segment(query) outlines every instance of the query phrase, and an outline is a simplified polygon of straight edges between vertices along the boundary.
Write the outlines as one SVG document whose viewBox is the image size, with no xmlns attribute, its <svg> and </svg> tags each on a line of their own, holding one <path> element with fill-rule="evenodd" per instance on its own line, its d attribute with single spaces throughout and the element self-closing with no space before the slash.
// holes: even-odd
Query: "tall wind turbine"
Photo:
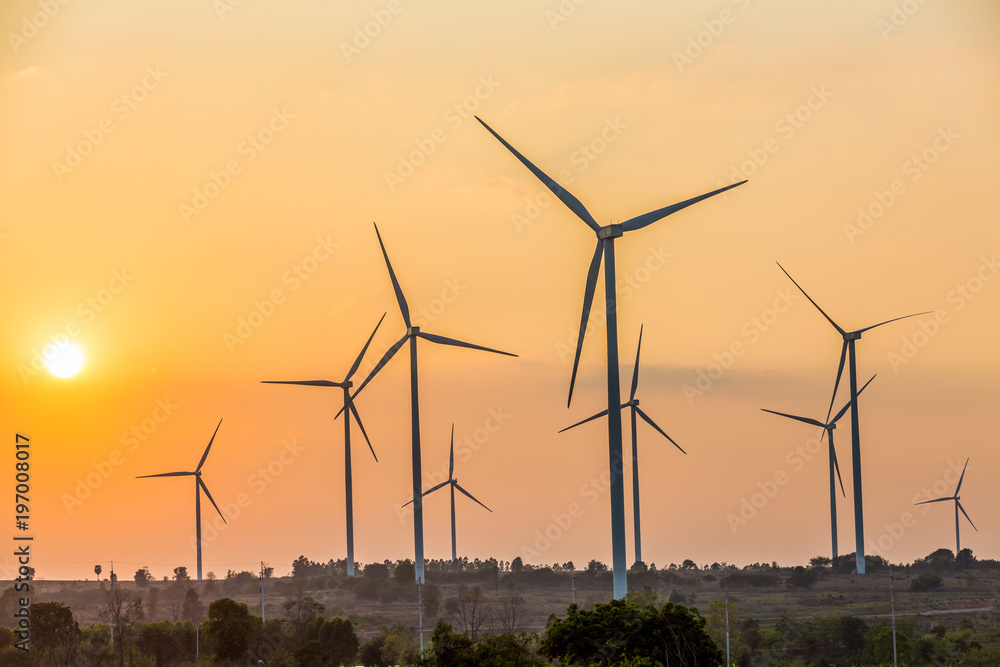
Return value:
<svg viewBox="0 0 1000 667">
<path fill-rule="evenodd" d="M 358 369 L 362 359 L 367 350 L 385 315 L 384 313 L 348 372 L 344 380 L 340 382 L 325 380 L 287 381 L 262 381 L 262 383 L 283 384 L 342 388 L 343 394 L 344 408 L 349 408 L 349 413 L 344 420 L 346 519 L 347 545 L 347 562 L 348 576 L 354 576 L 355 572 L 354 547 L 354 540 L 352 462 L 350 435 L 350 415 L 353 414 L 369 447 L 374 458 L 378 461 L 357 410 L 350 398 L 350 390 L 353 386 L 351 378 Z"/>
<path fill-rule="evenodd" d="M 847 331 L 834 322 L 785 270 L 779 263 L 779 267 L 843 338 L 843 345 L 833 395 L 828 413 L 828 419 L 831 412 L 845 364 L 845 357 L 849 359 L 849 378 L 852 407 L 851 411 L 853 483 L 856 550 L 856 567 L 858 574 L 865 574 L 865 556 L 862 487 L 861 460 L 859 421 L 856 357 L 856 343 L 864 332 L 894 321 L 925 314 L 926 312 L 913 314 L 895 318 L 854 331 Z"/>
<path fill-rule="evenodd" d="M 417 340 L 421 338 L 434 343 L 452 346 L 462 347 L 510 356 L 518 356 L 513 354 L 425 332 L 411 323 L 408 306 L 391 265 L 376 224 L 375 229 L 396 297 L 407 330 L 401 339 L 391 346 L 351 397 L 352 402 L 374 377 L 407 341 L 409 342 L 410 370 L 412 466 L 412 488 L 414 509 L 415 573 L 417 583 L 424 584 L 424 573 L 422 503 L 422 487 L 420 443 L 417 359 Z"/>
<path fill-rule="evenodd" d="M 956 559 L 961 550 L 960 544 L 959 523 L 959 510 L 963 514 L 975 530 L 978 531 L 971 519 L 962 506 L 960 500 L 959 492 L 962 484 L 969 459 L 967 458 L 963 471 L 953 496 L 924 501 L 914 504 L 916 505 L 953 500 L 955 504 L 956 549 L 955 553 Z"/>
<path fill-rule="evenodd" d="M 227 523 L 218 506 L 215 502 L 201 477 L 201 469 L 206 460 L 222 421 L 221 418 L 195 470 L 188 472 L 171 472 L 152 475 L 138 476 L 137 478 L 188 476 L 195 476 L 195 482 L 196 500 L 195 505 L 196 523 L 197 577 L 198 581 L 202 581 L 202 556 L 201 533 L 200 492 L 204 492 L 223 520 Z"/>
<path fill-rule="evenodd" d="M 612 224 L 602 227 L 577 198 L 539 169 L 507 142 L 477 116 L 478 121 L 597 235 L 597 243 L 587 276 L 581 321 L 569 391 L 568 407 L 571 401 L 583 343 L 602 259 L 605 264 L 605 291 L 607 354 L 609 455 L 612 549 L 614 589 L 614 599 L 621 599 L 627 594 L 627 575 L 625 529 L 621 409 L 619 404 L 620 396 L 617 323 L 616 280 L 614 241 L 626 232 L 638 230 L 698 202 L 743 184 L 745 180 L 681 202 L 637 216 L 619 224 Z"/>
<path fill-rule="evenodd" d="M 835 491 L 836 487 L 834 473 L 839 481 L 842 493 L 846 498 L 834 444 L 834 433 L 837 423 L 852 405 L 850 401 L 832 418 L 825 423 L 813 419 L 765 409 L 763 411 L 823 428 L 828 438 L 830 489 L 831 533 L 832 543 L 832 558 L 836 559 L 838 555 L 837 518 Z M 875 377 L 874 375 L 858 392 L 859 396 Z"/>
<path fill-rule="evenodd" d="M 449 470 L 449 476 L 447 480 L 422 493 L 422 496 L 426 496 L 435 491 L 447 485 L 451 485 L 451 529 L 452 551 L 452 562 L 457 561 L 456 524 L 455 499 L 455 491 L 456 489 L 492 513 L 492 510 L 486 506 L 458 484 L 457 480 L 454 476 L 454 424 L 452 425 Z M 412 503 L 412 500 L 403 505 L 404 507 Z"/>
<path fill-rule="evenodd" d="M 628 406 L 631 410 L 632 460 L 633 486 L 633 501 L 635 557 L 635 561 L 642 561 L 641 552 L 640 507 L 637 445 L 637 415 L 650 425 L 679 449 L 683 453 L 687 453 L 649 417 L 639 406 L 639 400 L 634 397 L 637 390 L 640 352 L 641 348 L 642 326 L 641 326 L 634 369 L 633 373 L 629 400 L 619 407 L 623 409 Z M 561 430 L 560 433 L 608 414 L 608 410 L 606 409 L 596 414 Z"/>
</svg>

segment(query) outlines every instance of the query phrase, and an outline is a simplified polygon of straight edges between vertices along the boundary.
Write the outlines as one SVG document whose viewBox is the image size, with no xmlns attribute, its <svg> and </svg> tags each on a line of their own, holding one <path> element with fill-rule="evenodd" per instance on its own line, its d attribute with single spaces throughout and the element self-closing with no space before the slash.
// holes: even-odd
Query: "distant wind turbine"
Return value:
<svg viewBox="0 0 1000 667">
<path fill-rule="evenodd" d="M 622 409 L 627 407 L 631 408 L 632 462 L 633 484 L 633 501 L 635 556 L 635 561 L 642 561 L 641 550 L 640 506 L 637 443 L 637 415 L 650 425 L 679 449 L 683 453 L 687 453 L 649 417 L 639 406 L 639 400 L 635 398 L 638 382 L 639 360 L 641 347 L 642 329 L 641 325 L 635 364 L 633 372 L 629 401 L 620 405 Z M 608 414 L 608 410 L 606 409 L 596 414 L 561 430 L 560 433 Z"/>
<path fill-rule="evenodd" d="M 607 353 L 609 457 L 612 547 L 614 598 L 621 599 L 627 594 L 627 578 L 622 440 L 618 347 L 615 256 L 614 241 L 625 233 L 640 229 L 698 202 L 743 184 L 745 180 L 681 202 L 637 216 L 619 224 L 612 224 L 602 227 L 578 199 L 534 165 L 477 116 L 478 121 L 575 214 L 585 222 L 597 236 L 596 248 L 588 272 L 585 290 L 582 315 L 569 391 L 568 407 L 571 401 L 583 343 L 602 259 L 605 264 L 605 289 Z"/>
<path fill-rule="evenodd" d="M 959 510 L 963 514 L 975 530 L 978 531 L 971 519 L 960 502 L 959 492 L 962 484 L 969 459 L 967 458 L 963 471 L 953 496 L 924 501 L 914 504 L 916 505 L 953 500 L 955 504 L 956 549 L 955 554 L 957 558 L 961 550 L 960 544 L 959 521 Z"/>
<path fill-rule="evenodd" d="M 393 270 L 376 225 L 375 229 L 402 316 L 407 329 L 403 337 L 388 350 L 351 397 L 352 402 L 405 343 L 409 340 L 410 362 L 412 468 L 412 488 L 414 509 L 415 573 L 417 583 L 424 584 L 424 573 L 421 469 L 417 359 L 417 339 L 421 338 L 437 344 L 469 348 L 509 356 L 518 356 L 513 354 L 425 332 L 411 323 L 408 306 Z"/>
<path fill-rule="evenodd" d="M 828 438 L 830 489 L 831 533 L 832 543 L 832 558 L 836 559 L 838 555 L 837 518 L 835 490 L 836 486 L 834 475 L 836 471 L 836 477 L 840 484 L 842 493 L 846 498 L 834 444 L 834 431 L 838 422 L 853 404 L 849 401 L 833 418 L 825 423 L 813 419 L 765 409 L 763 411 L 823 428 Z M 874 375 L 858 392 L 859 396 L 875 377 Z"/>
<path fill-rule="evenodd" d="M 894 321 L 925 314 L 926 312 L 913 314 L 895 318 L 854 331 L 847 331 L 834 322 L 785 270 L 779 263 L 778 265 L 785 274 L 837 331 L 844 338 L 833 395 L 827 417 L 829 419 L 845 364 L 845 357 L 849 359 L 849 376 L 851 400 L 853 407 L 851 411 L 853 482 L 856 552 L 856 567 L 858 574 L 865 574 L 865 553 L 860 439 L 857 380 L 856 353 L 856 343 L 864 332 Z"/>
<path fill-rule="evenodd" d="M 222 421 L 221 418 L 195 470 L 190 472 L 171 472 L 152 475 L 138 476 L 137 479 L 141 478 L 187 476 L 195 476 L 196 501 L 195 505 L 196 513 L 197 575 L 198 582 L 202 580 L 202 555 L 200 501 L 200 491 L 204 492 L 223 520 L 227 523 L 218 506 L 215 502 L 201 477 L 201 469 L 206 460 Z"/>
<path fill-rule="evenodd" d="M 385 315 L 381 318 L 342 382 L 337 382 L 326 380 L 286 381 L 262 381 L 262 383 L 283 384 L 342 388 L 343 394 L 344 408 L 350 407 L 349 414 L 345 417 L 344 426 L 345 485 L 346 505 L 347 559 L 348 576 L 355 576 L 354 543 L 352 460 L 350 437 L 351 427 L 350 414 L 353 414 L 369 447 L 374 458 L 378 461 L 357 410 L 350 398 L 350 390 L 353 386 L 351 378 L 358 369 L 362 359 L 366 352 Z"/>
<path fill-rule="evenodd" d="M 458 484 L 457 480 L 454 476 L 454 423 L 452 426 L 449 471 L 449 476 L 447 480 L 422 493 L 422 496 L 426 496 L 435 491 L 447 485 L 451 485 L 451 530 L 452 552 L 452 562 L 457 561 L 456 524 L 455 499 L 455 491 L 456 489 L 492 513 L 490 508 L 486 506 Z M 412 499 L 402 506 L 405 507 L 413 502 Z"/>
</svg>

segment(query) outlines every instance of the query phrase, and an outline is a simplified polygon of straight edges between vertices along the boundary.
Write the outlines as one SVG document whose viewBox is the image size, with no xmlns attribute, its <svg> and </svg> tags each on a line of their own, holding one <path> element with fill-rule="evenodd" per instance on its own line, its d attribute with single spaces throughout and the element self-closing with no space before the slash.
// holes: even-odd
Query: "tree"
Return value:
<svg viewBox="0 0 1000 667">
<path fill-rule="evenodd" d="M 196 625 L 201 623 L 204 619 L 204 606 L 201 602 L 199 597 L 194 588 L 190 587 L 186 592 L 182 608 L 182 619 L 191 621 Z"/>
<path fill-rule="evenodd" d="M 149 570 L 148 566 L 144 566 L 137 570 L 134 576 L 134 579 L 138 587 L 143 588 L 147 587 L 149 583 L 153 578 Z"/>
<path fill-rule="evenodd" d="M 938 575 L 932 572 L 925 572 L 913 578 L 910 583 L 910 590 L 916 592 L 926 592 L 935 590 L 943 585 L 943 579 Z"/>
<path fill-rule="evenodd" d="M 608 566 L 602 562 L 592 558 L 589 562 L 585 571 L 590 574 L 595 574 L 608 571 Z"/>
<path fill-rule="evenodd" d="M 99 581 L 100 579 L 100 575 L 102 571 L 102 568 L 100 564 L 96 564 L 94 568 L 94 571 L 98 579 Z"/>
<path fill-rule="evenodd" d="M 424 616 L 428 619 L 434 618 L 439 614 L 441 607 L 441 597 L 440 590 L 435 584 L 425 584 L 422 590 L 422 600 Z"/>
<path fill-rule="evenodd" d="M 495 614 L 503 634 L 515 634 L 522 631 L 526 614 L 525 604 L 522 596 L 516 587 L 512 587 L 499 596 L 496 605 Z"/>
<path fill-rule="evenodd" d="M 215 654 L 217 658 L 232 661 L 241 659 L 249 647 L 257 625 L 246 604 L 236 602 L 230 598 L 221 598 L 209 604 L 208 619 L 206 624 L 209 637 L 215 642 L 216 647 Z"/>
<path fill-rule="evenodd" d="M 333 665 L 352 665 L 360 647 L 359 641 L 352 622 L 346 619 L 334 618 L 327 620 L 320 617 L 314 622 L 314 631 L 310 633 L 310 640 L 317 640 Z"/>
<path fill-rule="evenodd" d="M 470 640 L 474 641 L 483 625 L 487 619 L 491 611 L 487 600 L 479 586 L 466 587 L 461 585 L 457 598 L 451 599 L 446 607 L 456 620 L 463 631 Z"/>
<path fill-rule="evenodd" d="M 75 646 L 78 629 L 71 610 L 68 606 L 57 602 L 30 603 L 29 610 L 31 622 L 31 639 L 33 646 L 38 648 L 41 652 L 47 654 L 50 663 L 72 664 L 74 661 L 72 657 Z"/>
<path fill-rule="evenodd" d="M 415 581 L 415 567 L 413 561 L 406 559 L 397 561 L 393 574 L 393 577 L 398 584 L 409 585 Z M 366 573 L 367 576 L 367 568 Z"/>
<path fill-rule="evenodd" d="M 606 604 L 595 604 L 593 611 L 582 611 L 575 603 L 568 608 L 566 618 L 554 620 L 541 640 L 540 653 L 551 661 L 558 660 L 563 664 L 577 662 L 583 665 L 614 665 L 629 660 L 634 664 L 655 664 L 660 663 L 674 665 L 718 665 L 724 661 L 724 655 L 705 630 L 705 619 L 694 609 L 666 603 L 659 609 L 651 605 L 643 607 L 621 600 L 616 600 Z"/>
<path fill-rule="evenodd" d="M 175 622 L 180 620 L 183 609 L 183 604 L 186 592 L 183 582 L 175 581 L 165 586 L 165 598 L 170 611 L 171 619 Z"/>
<path fill-rule="evenodd" d="M 113 579 L 110 587 L 105 593 L 106 608 L 104 613 L 112 627 L 114 639 L 114 649 L 117 654 L 119 667 L 123 667 L 125 662 L 125 648 L 133 629 L 134 624 L 143 619 L 143 611 L 140 598 L 134 597 L 130 591 L 123 589 L 118 579 Z"/>
<path fill-rule="evenodd" d="M 515 574 L 523 571 L 524 567 L 522 558 L 518 555 L 510 564 L 510 572 Z"/>
<path fill-rule="evenodd" d="M 153 658 L 157 667 L 163 667 L 178 658 L 184 650 L 179 639 L 174 630 L 175 626 L 169 621 L 164 620 L 159 622 L 142 624 L 138 632 L 137 646 L 143 654 Z"/>
<path fill-rule="evenodd" d="M 175 581 L 190 581 L 190 577 L 185 566 L 179 566 L 174 568 L 173 572 Z"/>
<path fill-rule="evenodd" d="M 818 572 L 814 569 L 807 569 L 801 566 L 796 566 L 790 575 L 787 582 L 788 586 L 792 587 L 809 589 L 815 584 L 818 579 Z"/>
</svg>

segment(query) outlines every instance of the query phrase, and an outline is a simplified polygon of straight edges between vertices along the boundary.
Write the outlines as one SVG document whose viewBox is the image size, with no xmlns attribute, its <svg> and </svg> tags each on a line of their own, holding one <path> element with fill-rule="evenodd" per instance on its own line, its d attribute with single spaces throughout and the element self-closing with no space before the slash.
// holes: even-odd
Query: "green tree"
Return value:
<svg viewBox="0 0 1000 667">
<path fill-rule="evenodd" d="M 803 588 L 810 589 L 818 581 L 818 572 L 814 569 L 807 569 L 801 566 L 795 566 L 787 581 L 788 586 L 798 588 Z"/>
<path fill-rule="evenodd" d="M 441 609 L 441 595 L 440 590 L 435 584 L 427 584 L 423 586 L 422 593 L 423 612 L 425 617 L 425 622 L 436 617 L 439 613 Z"/>
<path fill-rule="evenodd" d="M 943 579 L 938 575 L 932 572 L 925 572 L 913 578 L 910 583 L 910 590 L 916 592 L 926 592 L 935 590 L 943 585 Z"/>
<path fill-rule="evenodd" d="M 204 606 L 201 602 L 199 597 L 194 588 L 190 586 L 185 595 L 182 610 L 182 619 L 191 621 L 196 624 L 201 623 L 204 619 Z"/>
<path fill-rule="evenodd" d="M 174 568 L 173 572 L 175 581 L 189 581 L 190 577 L 185 566 L 180 566 Z"/>
<path fill-rule="evenodd" d="M 147 587 L 149 583 L 153 578 L 149 570 L 148 566 L 144 566 L 136 570 L 134 577 L 137 586 L 143 588 Z"/>
<path fill-rule="evenodd" d="M 142 654 L 153 659 L 157 667 L 163 667 L 180 656 L 184 650 L 179 638 L 175 632 L 175 626 L 172 622 L 166 620 L 158 622 L 142 624 L 139 628 L 137 646 Z"/>
<path fill-rule="evenodd" d="M 695 610 L 666 602 L 661 609 L 651 605 L 641 607 L 620 599 L 606 604 L 595 604 L 593 611 L 581 611 L 577 605 L 569 605 L 566 619 L 556 619 L 545 633 L 540 645 L 540 653 L 551 661 L 558 660 L 563 663 L 606 666 L 626 660 L 634 660 L 667 663 L 674 665 L 717 665 L 724 661 L 724 655 L 705 630 L 706 620 Z"/>
<path fill-rule="evenodd" d="M 404 560 L 397 561 L 393 574 L 395 581 L 403 585 L 411 585 L 415 580 L 415 569 L 413 561 L 406 559 Z"/>
<path fill-rule="evenodd" d="M 208 635 L 216 644 L 216 658 L 233 661 L 241 659 L 249 647 L 257 625 L 246 604 L 239 603 L 229 598 L 220 598 L 210 604 L 208 614 L 207 627 Z"/>
<path fill-rule="evenodd" d="M 31 622 L 31 643 L 42 653 L 47 654 L 50 662 L 72 664 L 72 654 L 75 647 L 78 628 L 74 620 L 71 608 L 59 602 L 30 603 L 29 610 Z"/>
<path fill-rule="evenodd" d="M 893 664 L 893 639 L 891 627 L 883 626 L 874 630 L 871 638 L 874 655 L 879 664 Z M 912 647 L 908 634 L 896 630 L 896 650 L 899 664 L 912 664 Z"/>
</svg>

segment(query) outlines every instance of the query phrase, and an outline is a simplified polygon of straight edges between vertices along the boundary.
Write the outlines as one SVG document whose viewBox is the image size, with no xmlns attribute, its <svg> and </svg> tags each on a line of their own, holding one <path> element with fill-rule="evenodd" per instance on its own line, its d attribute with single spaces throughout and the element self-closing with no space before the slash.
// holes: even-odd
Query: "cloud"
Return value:
<svg viewBox="0 0 1000 667">
<path fill-rule="evenodd" d="M 22 77 L 31 76 L 35 74 L 39 71 L 39 66 L 31 66 L 16 72 L 16 76 Z"/>
</svg>

